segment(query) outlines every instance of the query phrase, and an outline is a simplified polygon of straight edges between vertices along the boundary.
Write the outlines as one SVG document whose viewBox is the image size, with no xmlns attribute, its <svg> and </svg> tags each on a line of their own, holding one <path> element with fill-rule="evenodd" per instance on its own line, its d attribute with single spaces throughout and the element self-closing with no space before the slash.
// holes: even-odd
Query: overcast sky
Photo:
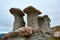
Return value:
<svg viewBox="0 0 60 40">
<path fill-rule="evenodd" d="M 51 27 L 53 27 L 57 25 L 60 25 L 60 0 L 0 0 L 0 33 L 4 33 L 12 31 L 14 18 L 13 15 L 10 14 L 9 9 L 13 7 L 18 8 L 20 8 L 22 11 L 25 7 L 29 6 L 33 6 L 42 12 L 41 16 L 42 15 L 43 16 L 44 15 L 48 15 L 50 17 L 51 21 Z M 26 22 L 26 15 L 24 18 Z"/>
</svg>

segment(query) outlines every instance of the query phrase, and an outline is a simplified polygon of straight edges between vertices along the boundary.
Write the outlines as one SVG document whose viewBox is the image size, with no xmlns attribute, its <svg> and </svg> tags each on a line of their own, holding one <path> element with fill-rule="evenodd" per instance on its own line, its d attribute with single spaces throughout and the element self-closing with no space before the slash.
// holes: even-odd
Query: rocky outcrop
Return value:
<svg viewBox="0 0 60 40">
<path fill-rule="evenodd" d="M 52 31 L 50 30 L 50 22 L 51 21 L 50 18 L 48 17 L 48 15 L 44 15 L 43 17 L 40 16 L 38 17 L 39 14 L 41 14 L 41 12 L 33 7 L 34 7 L 30 6 L 24 9 L 23 12 L 20 9 L 17 9 L 17 8 L 11 8 L 10 11 L 14 16 L 15 17 L 14 26 L 13 28 L 14 31 L 11 32 L 2 37 L 2 40 L 5 40 L 6 39 L 6 40 L 50 40 L 51 37 L 51 33 Z M 27 26 L 25 26 L 25 23 L 23 18 L 24 15 L 24 13 L 26 13 L 27 14 Z M 23 13 L 23 12 L 25 12 Z"/>
</svg>

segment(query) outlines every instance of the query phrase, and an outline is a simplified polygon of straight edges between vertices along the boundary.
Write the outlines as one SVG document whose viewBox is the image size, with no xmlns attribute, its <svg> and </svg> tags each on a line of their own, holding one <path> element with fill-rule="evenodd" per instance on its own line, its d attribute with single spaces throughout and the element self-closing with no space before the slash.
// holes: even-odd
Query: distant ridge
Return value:
<svg viewBox="0 0 60 40">
<path fill-rule="evenodd" d="M 0 40 L 2 40 L 2 36 L 6 34 L 4 33 L 2 34 L 0 34 Z"/>
</svg>

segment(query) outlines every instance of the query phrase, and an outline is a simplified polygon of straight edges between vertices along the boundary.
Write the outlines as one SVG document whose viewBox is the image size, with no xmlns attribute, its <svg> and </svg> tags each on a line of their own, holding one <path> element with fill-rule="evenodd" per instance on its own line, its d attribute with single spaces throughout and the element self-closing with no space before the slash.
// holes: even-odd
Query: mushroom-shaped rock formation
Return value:
<svg viewBox="0 0 60 40">
<path fill-rule="evenodd" d="M 14 24 L 13 31 L 21 27 L 24 27 L 25 26 L 25 22 L 23 18 L 24 14 L 20 9 L 16 8 L 12 8 L 9 10 L 11 14 L 15 17 Z"/>
<path fill-rule="evenodd" d="M 29 26 L 35 29 L 38 27 L 38 22 L 37 17 L 40 13 L 41 15 L 41 12 L 33 7 L 31 6 L 28 7 L 23 10 L 27 15 L 27 26 Z"/>
<path fill-rule="evenodd" d="M 18 36 L 22 37 L 26 37 L 32 35 L 33 29 L 30 27 L 22 27 L 18 29 L 13 32 L 8 33 L 2 37 L 2 40 L 6 40 L 10 38 L 17 37 Z M 14 39 L 15 39 L 16 38 L 14 38 Z"/>
<path fill-rule="evenodd" d="M 42 30 L 47 32 L 51 32 L 50 25 L 50 21 L 51 21 L 49 17 L 47 16 L 49 15 L 44 15 L 43 17 L 39 16 L 38 19 L 38 24 L 41 29 L 42 27 Z"/>
<path fill-rule="evenodd" d="M 42 17 L 44 21 L 43 24 L 43 30 L 48 31 L 46 32 L 51 32 L 50 25 L 50 21 L 51 21 L 49 17 L 47 16 L 49 15 L 45 15 Z"/>
<path fill-rule="evenodd" d="M 46 38 L 44 40 L 46 39 L 47 40 L 49 40 L 50 39 L 52 34 L 52 30 L 50 28 L 50 21 L 51 21 L 49 17 L 47 16 L 49 15 L 44 15 L 43 17 L 39 16 L 38 19 L 38 26 L 42 29 L 44 37 L 42 38 Z M 48 38 L 49 39 L 47 39 L 47 38 Z"/>
</svg>

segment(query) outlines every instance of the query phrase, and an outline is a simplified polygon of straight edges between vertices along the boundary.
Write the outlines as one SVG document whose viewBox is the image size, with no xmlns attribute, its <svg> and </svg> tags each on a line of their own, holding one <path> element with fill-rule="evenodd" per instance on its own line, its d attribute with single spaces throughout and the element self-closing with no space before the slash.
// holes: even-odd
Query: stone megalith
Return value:
<svg viewBox="0 0 60 40">
<path fill-rule="evenodd" d="M 36 29 L 38 26 L 38 22 L 37 17 L 40 13 L 41 15 L 41 12 L 33 7 L 31 6 L 28 7 L 23 10 L 27 15 L 27 26 L 32 27 L 34 29 Z"/>
<path fill-rule="evenodd" d="M 13 24 L 14 28 L 13 26 L 13 31 L 21 27 L 24 27 L 25 26 L 25 22 L 23 18 L 24 14 L 25 15 L 20 9 L 16 8 L 12 8 L 9 10 L 12 15 L 13 15 L 15 19 L 14 22 L 14 26 Z"/>
</svg>

